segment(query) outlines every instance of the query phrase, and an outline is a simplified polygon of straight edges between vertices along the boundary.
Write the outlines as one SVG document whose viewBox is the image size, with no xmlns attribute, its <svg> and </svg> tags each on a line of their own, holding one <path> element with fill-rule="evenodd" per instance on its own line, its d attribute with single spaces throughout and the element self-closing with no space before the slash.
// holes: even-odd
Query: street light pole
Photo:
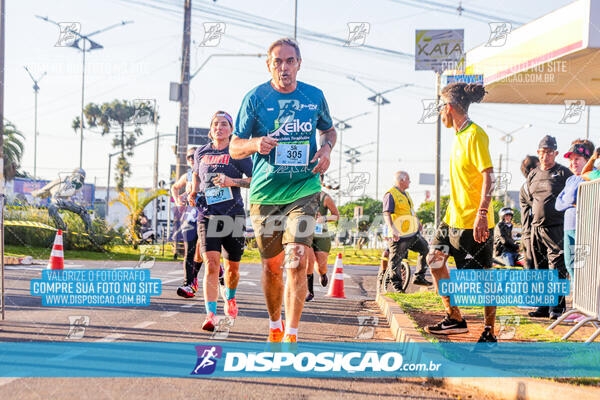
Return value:
<svg viewBox="0 0 600 400">
<path fill-rule="evenodd" d="M 107 183 L 105 200 L 106 204 L 106 220 L 108 220 L 109 204 L 110 182 L 111 162 L 113 156 L 120 155 L 122 151 L 117 151 L 109 154 L 108 171 Z M 157 134 L 153 137 L 138 143 L 130 148 L 132 149 L 141 145 L 147 143 L 151 141 L 158 141 L 159 138 L 165 137 L 176 136 L 175 134 Z"/>
<path fill-rule="evenodd" d="M 79 168 L 82 168 L 82 160 L 83 142 L 84 108 L 85 73 L 86 59 L 86 52 L 103 49 L 103 46 L 89 38 L 92 36 L 107 31 L 116 27 L 132 23 L 134 21 L 123 21 L 119 23 L 114 24 L 86 35 L 83 35 L 72 29 L 68 28 L 65 30 L 69 33 L 78 37 L 72 44 L 70 47 L 74 47 L 82 52 L 82 80 L 81 99 L 80 122 L 80 145 L 79 164 Z M 58 23 L 46 17 L 42 17 L 36 15 L 36 17 L 57 26 L 62 29 L 63 27 Z M 86 48 L 86 40 L 90 44 L 90 48 Z M 79 41 L 82 40 L 82 48 L 79 47 Z"/>
<path fill-rule="evenodd" d="M 375 198 L 379 200 L 379 180 L 380 146 L 380 106 L 391 103 L 382 95 L 405 87 L 412 86 L 412 84 L 403 84 L 399 86 L 380 92 L 378 92 L 370 87 L 366 85 L 354 77 L 348 76 L 347 78 L 355 82 L 364 87 L 375 94 L 367 99 L 377 104 L 377 134 L 376 157 L 376 194 Z"/>
<path fill-rule="evenodd" d="M 335 120 L 338 121 L 335 125 L 336 128 L 339 132 L 339 149 L 338 172 L 338 185 L 340 188 L 338 191 L 338 206 L 342 205 L 341 204 L 341 191 L 342 193 L 341 186 L 342 164 L 343 142 L 343 134 L 346 129 L 352 128 L 352 126 L 346 123 L 348 121 L 368 114 L 371 112 L 366 112 L 347 118 L 343 120 L 340 120 L 334 117 Z"/>
<path fill-rule="evenodd" d="M 34 181 L 37 181 L 37 138 L 38 134 L 37 123 L 38 98 L 38 93 L 40 88 L 39 83 L 46 74 L 46 72 L 42 73 L 38 79 L 35 79 L 27 67 L 25 66 L 24 68 L 27 72 L 32 80 L 34 84 L 33 88 L 34 90 L 34 168 L 33 173 Z"/>
<path fill-rule="evenodd" d="M 532 124 L 526 124 L 510 132 L 506 132 L 500 129 L 494 127 L 490 125 L 486 127 L 497 131 L 505 135 L 499 139 L 506 143 L 506 148 L 505 171 L 508 178 L 509 170 L 509 146 L 514 140 L 514 134 L 522 129 L 526 129 L 532 127 Z M 506 206 L 508 199 L 508 186 L 504 193 L 504 202 Z"/>
</svg>

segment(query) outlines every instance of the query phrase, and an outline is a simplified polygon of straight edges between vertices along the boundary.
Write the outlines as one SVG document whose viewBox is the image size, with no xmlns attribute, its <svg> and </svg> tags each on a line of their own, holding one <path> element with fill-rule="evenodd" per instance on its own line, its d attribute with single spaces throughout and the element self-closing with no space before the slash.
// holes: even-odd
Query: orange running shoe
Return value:
<svg viewBox="0 0 600 400">
<path fill-rule="evenodd" d="M 268 340 L 268 342 L 273 343 L 281 343 L 284 336 L 285 329 L 283 325 L 283 320 L 282 323 L 282 329 L 270 329 Z"/>
</svg>

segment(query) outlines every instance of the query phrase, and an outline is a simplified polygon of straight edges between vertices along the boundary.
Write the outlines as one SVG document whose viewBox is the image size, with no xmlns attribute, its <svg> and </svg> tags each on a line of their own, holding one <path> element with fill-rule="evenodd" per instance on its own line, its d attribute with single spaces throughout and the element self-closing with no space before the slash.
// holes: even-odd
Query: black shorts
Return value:
<svg viewBox="0 0 600 400">
<path fill-rule="evenodd" d="M 490 233 L 486 242 L 479 243 L 474 240 L 473 233 L 473 229 L 461 229 L 449 227 L 445 222 L 441 222 L 436 232 L 429 250 L 438 250 L 452 256 L 455 260 L 457 269 L 487 269 L 492 267 L 493 249 L 493 230 L 490 228 Z"/>
<path fill-rule="evenodd" d="M 245 246 L 245 239 L 244 235 L 245 227 L 245 216 L 239 216 L 234 217 L 224 216 L 209 216 L 203 218 L 198 223 L 198 242 L 201 254 L 211 251 L 215 251 L 222 252 L 224 258 L 230 261 L 239 262 L 243 254 Z"/>
</svg>

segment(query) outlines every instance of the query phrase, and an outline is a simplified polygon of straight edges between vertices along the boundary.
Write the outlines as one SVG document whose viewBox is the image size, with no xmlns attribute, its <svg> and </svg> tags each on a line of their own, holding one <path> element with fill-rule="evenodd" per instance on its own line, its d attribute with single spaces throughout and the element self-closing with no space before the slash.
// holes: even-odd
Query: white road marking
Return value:
<svg viewBox="0 0 600 400">
<path fill-rule="evenodd" d="M 160 315 L 160 317 L 165 318 L 167 318 L 175 315 L 179 313 L 178 311 L 171 311 Z"/>
<path fill-rule="evenodd" d="M 165 284 L 177 281 L 181 281 L 181 278 L 179 277 L 177 278 L 176 278 L 164 281 L 161 283 Z"/>
<path fill-rule="evenodd" d="M 175 270 L 167 273 L 170 275 L 175 274 L 180 274 L 183 272 L 180 270 Z"/>
<path fill-rule="evenodd" d="M 96 340 L 96 342 L 111 342 L 123 337 L 123 334 L 112 334 L 108 335 L 103 338 Z"/>
<path fill-rule="evenodd" d="M 141 329 L 146 328 L 156 323 L 155 321 L 144 321 L 134 326 L 133 328 L 137 329 Z"/>
<path fill-rule="evenodd" d="M 20 379 L 20 377 L 0 377 L 0 386 L 2 386 L 10 383 L 18 379 Z"/>
<path fill-rule="evenodd" d="M 46 269 L 45 267 L 41 266 L 36 266 L 30 267 L 32 266 L 25 266 L 17 265 L 13 266 L 7 265 L 5 267 L 6 270 L 25 270 L 38 271 Z"/>
<path fill-rule="evenodd" d="M 180 307 L 182 308 L 190 308 L 194 307 L 195 304 L 191 303 L 187 304 L 185 304 Z"/>
<path fill-rule="evenodd" d="M 254 282 L 248 281 L 241 281 L 238 283 L 238 287 L 244 285 L 252 286 L 256 286 L 258 285 Z"/>
</svg>

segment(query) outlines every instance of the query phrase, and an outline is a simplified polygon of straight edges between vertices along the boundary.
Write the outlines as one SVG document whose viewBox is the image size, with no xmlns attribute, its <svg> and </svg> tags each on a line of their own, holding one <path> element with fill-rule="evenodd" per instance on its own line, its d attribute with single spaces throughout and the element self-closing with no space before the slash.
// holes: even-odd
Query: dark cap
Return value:
<svg viewBox="0 0 600 400">
<path fill-rule="evenodd" d="M 555 138 L 549 135 L 546 135 L 540 142 L 538 148 L 538 149 L 542 149 L 547 148 L 554 150 L 557 150 L 557 143 Z"/>
<path fill-rule="evenodd" d="M 574 144 L 564 156 L 565 158 L 569 158 L 571 154 L 574 154 L 579 155 L 583 157 L 587 160 L 591 157 L 591 153 L 590 149 L 582 144 Z"/>
</svg>

